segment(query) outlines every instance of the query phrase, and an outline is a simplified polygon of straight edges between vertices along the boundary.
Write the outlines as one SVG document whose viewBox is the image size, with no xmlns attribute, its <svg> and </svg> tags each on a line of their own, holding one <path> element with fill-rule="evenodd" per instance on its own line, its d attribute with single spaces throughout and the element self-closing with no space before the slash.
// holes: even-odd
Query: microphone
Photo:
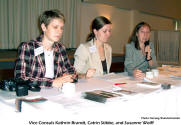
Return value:
<svg viewBox="0 0 181 125">
<path fill-rule="evenodd" d="M 146 59 L 147 61 L 148 53 L 148 52 L 146 52 Z"/>
<path fill-rule="evenodd" d="M 148 41 L 145 41 L 144 45 L 145 43 L 145 49 L 147 45 L 148 47 L 149 43 L 149 39 Z M 146 54 L 146 60 L 147 62 L 148 53 L 147 51 Z"/>
<path fill-rule="evenodd" d="M 145 41 L 144 45 L 145 43 L 145 47 L 149 45 L 149 39 L 148 41 Z"/>
</svg>

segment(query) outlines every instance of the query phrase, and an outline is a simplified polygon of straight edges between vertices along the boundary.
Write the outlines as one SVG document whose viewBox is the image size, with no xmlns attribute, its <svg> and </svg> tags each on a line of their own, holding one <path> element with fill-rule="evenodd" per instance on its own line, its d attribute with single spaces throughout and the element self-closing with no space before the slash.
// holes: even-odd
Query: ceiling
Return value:
<svg viewBox="0 0 181 125">
<path fill-rule="evenodd" d="M 180 19 L 181 21 L 181 0 L 82 0 L 83 2 L 96 3 L 105 4 L 113 6 L 119 8 L 132 10 L 136 10 L 141 11 L 143 12 L 152 14 L 161 16 L 176 19 Z"/>
</svg>

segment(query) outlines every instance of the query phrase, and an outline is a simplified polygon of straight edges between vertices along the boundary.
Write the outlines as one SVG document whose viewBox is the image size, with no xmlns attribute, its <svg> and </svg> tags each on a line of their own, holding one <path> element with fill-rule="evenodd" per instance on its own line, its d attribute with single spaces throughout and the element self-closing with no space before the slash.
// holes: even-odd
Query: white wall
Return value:
<svg viewBox="0 0 181 125">
<path fill-rule="evenodd" d="M 113 25 L 112 34 L 109 43 L 112 47 L 113 49 L 113 53 L 117 53 L 122 54 L 124 53 L 124 49 L 125 45 L 128 41 L 130 35 L 135 25 L 141 21 L 145 21 L 149 23 L 151 25 L 152 29 L 163 30 L 173 30 L 173 23 L 172 19 L 162 17 L 151 15 L 146 14 L 135 10 L 127 10 L 114 7 L 102 4 L 101 4 L 81 3 L 81 15 L 80 24 L 81 22 L 80 29 L 80 36 L 81 36 L 79 45 L 80 43 L 85 42 L 87 35 L 90 31 L 90 25 L 92 20 L 96 17 L 101 15 L 106 17 L 110 19 Z"/>
<path fill-rule="evenodd" d="M 140 13 L 140 20 L 142 20 L 149 23 L 151 25 L 152 29 L 157 30 L 174 30 L 173 21 L 172 19 L 158 16 L 150 15 L 142 13 Z"/>
</svg>

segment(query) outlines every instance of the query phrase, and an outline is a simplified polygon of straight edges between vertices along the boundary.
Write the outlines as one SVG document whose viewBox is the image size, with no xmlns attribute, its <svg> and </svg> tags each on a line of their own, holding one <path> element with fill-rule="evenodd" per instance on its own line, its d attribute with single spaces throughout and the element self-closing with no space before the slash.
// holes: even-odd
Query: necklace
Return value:
<svg viewBox="0 0 181 125">
<path fill-rule="evenodd" d="M 53 51 L 52 50 L 50 51 L 44 50 L 45 54 L 48 56 L 50 56 L 51 55 Z"/>
<path fill-rule="evenodd" d="M 47 55 L 50 56 L 51 52 L 52 51 L 47 51 Z"/>
</svg>

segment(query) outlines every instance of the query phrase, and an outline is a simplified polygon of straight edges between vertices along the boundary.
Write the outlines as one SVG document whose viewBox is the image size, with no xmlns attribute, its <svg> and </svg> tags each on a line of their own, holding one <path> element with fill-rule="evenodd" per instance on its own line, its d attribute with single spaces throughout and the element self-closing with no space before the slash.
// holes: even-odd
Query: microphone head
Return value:
<svg viewBox="0 0 181 125">
<path fill-rule="evenodd" d="M 144 45 L 145 43 L 145 48 L 148 44 L 149 46 L 149 40 L 147 41 L 145 41 Z"/>
</svg>

